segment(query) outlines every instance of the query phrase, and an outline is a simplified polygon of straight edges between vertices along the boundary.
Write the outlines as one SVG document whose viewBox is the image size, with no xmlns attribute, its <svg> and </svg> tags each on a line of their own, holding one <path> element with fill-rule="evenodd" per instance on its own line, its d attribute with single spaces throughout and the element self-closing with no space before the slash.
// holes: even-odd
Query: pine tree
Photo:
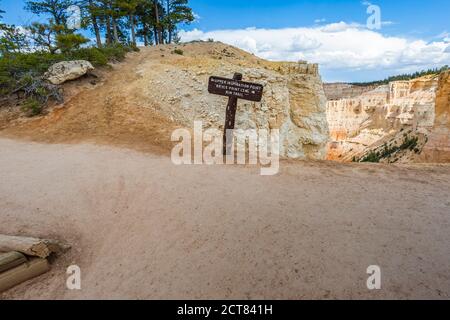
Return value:
<svg viewBox="0 0 450 320">
<path fill-rule="evenodd" d="M 66 53 L 72 50 L 77 49 L 83 44 L 87 43 L 89 41 L 85 37 L 79 34 L 74 34 L 74 30 L 70 30 L 67 23 L 69 14 L 68 9 L 76 3 L 82 5 L 82 2 L 76 2 L 73 0 L 42 0 L 38 1 L 27 1 L 25 8 L 35 14 L 40 15 L 50 15 L 49 23 L 33 23 L 28 29 L 36 47 L 47 49 L 52 54 L 53 54 L 60 50 Z"/>
<path fill-rule="evenodd" d="M 154 25 L 155 39 L 156 44 L 164 44 L 163 24 L 164 14 L 164 7 L 161 5 L 160 0 L 153 0 L 154 12 L 155 21 Z"/>
<path fill-rule="evenodd" d="M 73 5 L 78 5 L 82 11 L 82 28 L 92 30 L 95 36 L 98 49 L 103 46 L 102 39 L 104 34 L 106 45 L 111 45 L 115 43 L 126 43 L 137 44 L 137 38 L 143 39 L 144 45 L 171 43 L 177 38 L 177 26 L 181 23 L 190 23 L 195 19 L 192 10 L 188 5 L 188 0 L 27 0 L 25 8 L 37 15 L 49 16 L 48 22 L 35 24 L 29 27 L 32 37 L 37 45 L 45 48 L 51 52 L 56 52 L 59 48 L 57 37 L 66 49 L 70 39 L 78 41 L 73 42 L 74 47 L 79 46 L 79 41 L 83 42 L 77 35 L 73 36 L 75 32 L 67 27 L 68 17 L 67 8 Z"/>
<path fill-rule="evenodd" d="M 131 35 L 131 41 L 133 45 L 136 45 L 136 22 L 135 18 L 139 4 L 143 1 L 141 0 L 118 0 L 116 3 L 117 9 L 121 14 L 123 16 L 127 17 Z"/>
<path fill-rule="evenodd" d="M 157 31 L 153 32 L 154 28 L 156 24 L 155 9 L 153 0 L 141 0 L 137 7 L 136 13 L 137 27 L 138 25 L 137 35 L 143 39 L 145 47 L 154 43 L 157 44 Z"/>
<path fill-rule="evenodd" d="M 0 19 L 3 19 L 2 13 L 3 14 L 6 12 L 1 9 L 0 10 Z"/>
<path fill-rule="evenodd" d="M 0 23 L 0 31 L 2 31 L 6 26 L 1 20 Z M 2 13 L 3 14 L 6 12 L 1 9 L 0 10 L 0 20 L 3 19 Z M 1 5 L 1 1 L 0 3 Z"/>
<path fill-rule="evenodd" d="M 8 55 L 6 54 L 21 52 L 28 49 L 29 45 L 26 35 L 22 31 L 22 29 L 18 28 L 13 25 L 7 25 L 0 21 L 0 55 L 3 56 Z M 4 19 L 3 18 L 2 14 L 6 12 L 0 9 L 0 19 Z"/>
<path fill-rule="evenodd" d="M 62 33 L 67 30 L 67 18 L 68 20 L 67 10 L 70 6 L 74 4 L 74 0 L 42 0 L 38 1 L 27 1 L 25 9 L 39 16 L 43 15 L 47 15 L 51 16 L 50 23 L 58 27 L 58 33 Z"/>
<path fill-rule="evenodd" d="M 28 26 L 27 28 L 34 43 L 35 47 L 46 50 L 54 55 L 58 49 L 55 43 L 56 35 L 59 31 L 56 26 L 44 23 L 35 22 Z"/>
<path fill-rule="evenodd" d="M 84 27 L 91 28 L 94 33 L 96 37 L 97 48 L 102 48 L 102 43 L 100 23 L 102 12 L 101 7 L 101 3 L 97 0 L 83 0 L 76 3 L 81 7 L 84 17 L 85 17 L 84 22 Z"/>
<path fill-rule="evenodd" d="M 164 0 L 166 7 L 166 15 L 164 21 L 164 25 L 166 26 L 168 34 L 168 43 L 172 43 L 176 34 L 177 24 L 182 23 L 189 23 L 194 21 L 194 15 L 191 8 L 188 5 L 188 0 Z"/>
</svg>

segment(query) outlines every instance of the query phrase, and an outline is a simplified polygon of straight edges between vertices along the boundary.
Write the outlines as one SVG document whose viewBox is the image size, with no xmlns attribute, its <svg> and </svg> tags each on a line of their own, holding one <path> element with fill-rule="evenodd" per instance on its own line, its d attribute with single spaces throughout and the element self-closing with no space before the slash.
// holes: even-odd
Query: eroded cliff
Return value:
<svg viewBox="0 0 450 320">
<path fill-rule="evenodd" d="M 327 118 L 330 129 L 331 142 L 328 147 L 327 159 L 343 161 L 408 162 L 445 162 L 449 160 L 449 88 L 449 71 L 438 76 L 429 76 L 407 81 L 396 81 L 364 93 L 356 97 L 327 101 Z"/>
<path fill-rule="evenodd" d="M 439 78 L 438 87 L 436 98 L 435 111 L 435 122 L 433 128 L 428 136 L 429 140 L 425 146 L 419 159 L 428 162 L 450 162 L 450 70 L 441 74 Z"/>
<path fill-rule="evenodd" d="M 325 159 L 329 134 L 326 118 L 326 99 L 317 65 L 304 62 L 294 63 L 265 61 L 239 49 L 220 43 L 194 43 L 182 46 L 184 56 L 172 56 L 170 60 L 165 57 L 151 57 L 135 71 L 139 78 L 133 84 L 142 89 L 141 94 L 144 100 L 152 103 L 163 114 L 189 128 L 193 126 L 193 121 L 202 121 L 205 129 L 214 128 L 222 130 L 225 122 L 226 97 L 209 94 L 207 88 L 208 78 L 212 75 L 230 78 L 237 72 L 243 74 L 244 80 L 264 85 L 264 95 L 261 103 L 239 100 L 236 117 L 236 129 L 280 129 L 281 156 L 298 159 Z"/>
</svg>

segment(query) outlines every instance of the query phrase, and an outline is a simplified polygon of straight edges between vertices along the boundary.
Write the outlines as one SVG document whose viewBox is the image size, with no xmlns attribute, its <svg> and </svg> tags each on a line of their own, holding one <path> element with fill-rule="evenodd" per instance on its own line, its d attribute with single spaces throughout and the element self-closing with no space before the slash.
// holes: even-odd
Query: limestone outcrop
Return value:
<svg viewBox="0 0 450 320">
<path fill-rule="evenodd" d="M 51 66 L 48 71 L 44 74 L 44 78 L 50 82 L 55 85 L 59 85 L 64 83 L 68 81 L 77 79 L 84 75 L 90 71 L 94 70 L 94 68 L 90 62 L 83 60 L 76 60 L 74 61 L 65 61 L 57 63 Z"/>
<path fill-rule="evenodd" d="M 202 121 L 205 128 L 216 128 L 222 130 L 224 126 L 227 98 L 209 94 L 207 88 L 208 80 L 211 75 L 231 78 L 235 72 L 243 73 L 244 81 L 255 82 L 264 85 L 264 95 L 261 103 L 239 100 L 236 118 L 236 129 L 280 129 L 281 156 L 298 159 L 325 159 L 329 133 L 326 118 L 326 99 L 317 65 L 304 62 L 290 63 L 265 61 L 236 48 L 220 43 L 196 43 L 182 46 L 185 55 L 177 57 L 171 64 L 160 63 L 165 59 L 158 58 L 143 62 L 136 72 L 141 78 L 135 85 L 141 88 L 143 99 L 156 106 L 158 111 L 188 128 L 193 127 L 194 121 Z"/>
<path fill-rule="evenodd" d="M 328 160 L 351 161 L 410 162 L 435 162 L 448 161 L 449 141 L 449 96 L 448 72 L 438 76 L 429 76 L 407 81 L 396 81 L 364 93 L 356 97 L 327 101 L 327 117 L 330 129 L 331 141 L 329 145 L 327 156 Z"/>
</svg>

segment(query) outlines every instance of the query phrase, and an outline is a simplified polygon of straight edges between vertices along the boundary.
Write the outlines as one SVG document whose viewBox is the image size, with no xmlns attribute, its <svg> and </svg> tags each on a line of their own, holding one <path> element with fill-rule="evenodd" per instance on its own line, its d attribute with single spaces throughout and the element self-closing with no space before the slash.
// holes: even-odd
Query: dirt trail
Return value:
<svg viewBox="0 0 450 320">
<path fill-rule="evenodd" d="M 73 250 L 55 262 L 50 273 L 19 286 L 1 297 L 6 299 L 83 298 L 170 298 L 174 299 L 211 298 L 289 298 L 403 298 L 450 299 L 450 197 L 450 166 L 408 167 L 326 163 L 282 162 L 280 175 L 261 178 L 258 168 L 229 166 L 174 166 L 167 157 L 116 148 L 91 145 L 49 145 L 0 139 L 0 233 L 6 233 L 63 239 L 73 244 Z M 72 264 L 80 265 L 82 272 L 82 290 L 76 292 L 65 290 L 66 268 Z M 371 292 L 366 289 L 366 268 L 374 263 L 382 267 L 382 291 Z"/>
<path fill-rule="evenodd" d="M 187 60 L 170 53 L 170 47 L 143 50 L 129 55 L 126 62 L 114 66 L 113 71 L 101 73 L 101 82 L 93 87 L 87 80 L 66 85 L 67 103 L 46 116 L 37 119 L 12 121 L 0 133 L 0 233 L 60 239 L 69 242 L 74 247 L 68 254 L 56 260 L 50 273 L 13 289 L 0 297 L 5 299 L 140 298 L 194 299 L 325 298 L 450 298 L 450 196 L 450 166 L 394 166 L 282 161 L 280 175 L 261 178 L 259 168 L 228 166 L 174 166 L 167 156 L 170 149 L 170 134 L 177 125 L 159 113 L 159 94 L 151 95 L 151 90 L 161 90 L 138 73 L 144 63 L 146 70 L 163 73 L 166 67 L 177 63 L 182 69 Z M 82 271 L 82 291 L 66 290 L 66 267 L 78 264 Z M 382 268 L 382 290 L 372 292 L 366 289 L 367 267 L 375 264 Z M 236 49 L 230 53 L 241 64 L 262 62 Z M 192 44 L 186 52 L 196 58 L 206 46 Z M 208 63 L 221 63 L 218 55 Z M 218 43 L 216 52 L 224 52 Z M 266 68 L 277 68 L 268 62 Z"/>
</svg>

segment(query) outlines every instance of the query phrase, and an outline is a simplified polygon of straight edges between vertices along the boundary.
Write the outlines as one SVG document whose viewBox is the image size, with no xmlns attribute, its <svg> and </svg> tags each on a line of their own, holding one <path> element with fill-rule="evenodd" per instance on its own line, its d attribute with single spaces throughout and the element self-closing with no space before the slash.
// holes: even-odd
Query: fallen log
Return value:
<svg viewBox="0 0 450 320">
<path fill-rule="evenodd" d="M 0 273 L 9 270 L 22 264 L 26 262 L 28 262 L 27 261 L 26 257 L 22 254 L 18 252 L 11 252 L 7 253 L 4 253 L 0 254 Z"/>
<path fill-rule="evenodd" d="M 49 271 L 50 267 L 48 261 L 45 259 L 35 258 L 31 258 L 28 262 L 24 263 L 19 266 L 4 272 L 0 274 L 0 293 L 10 289 L 26 281 L 41 275 Z"/>
<path fill-rule="evenodd" d="M 0 252 L 5 252 L 16 251 L 24 254 L 30 256 L 42 258 L 47 258 L 50 254 L 55 253 L 63 253 L 71 248 L 58 242 L 50 240 L 43 240 L 34 238 L 0 235 Z"/>
</svg>

